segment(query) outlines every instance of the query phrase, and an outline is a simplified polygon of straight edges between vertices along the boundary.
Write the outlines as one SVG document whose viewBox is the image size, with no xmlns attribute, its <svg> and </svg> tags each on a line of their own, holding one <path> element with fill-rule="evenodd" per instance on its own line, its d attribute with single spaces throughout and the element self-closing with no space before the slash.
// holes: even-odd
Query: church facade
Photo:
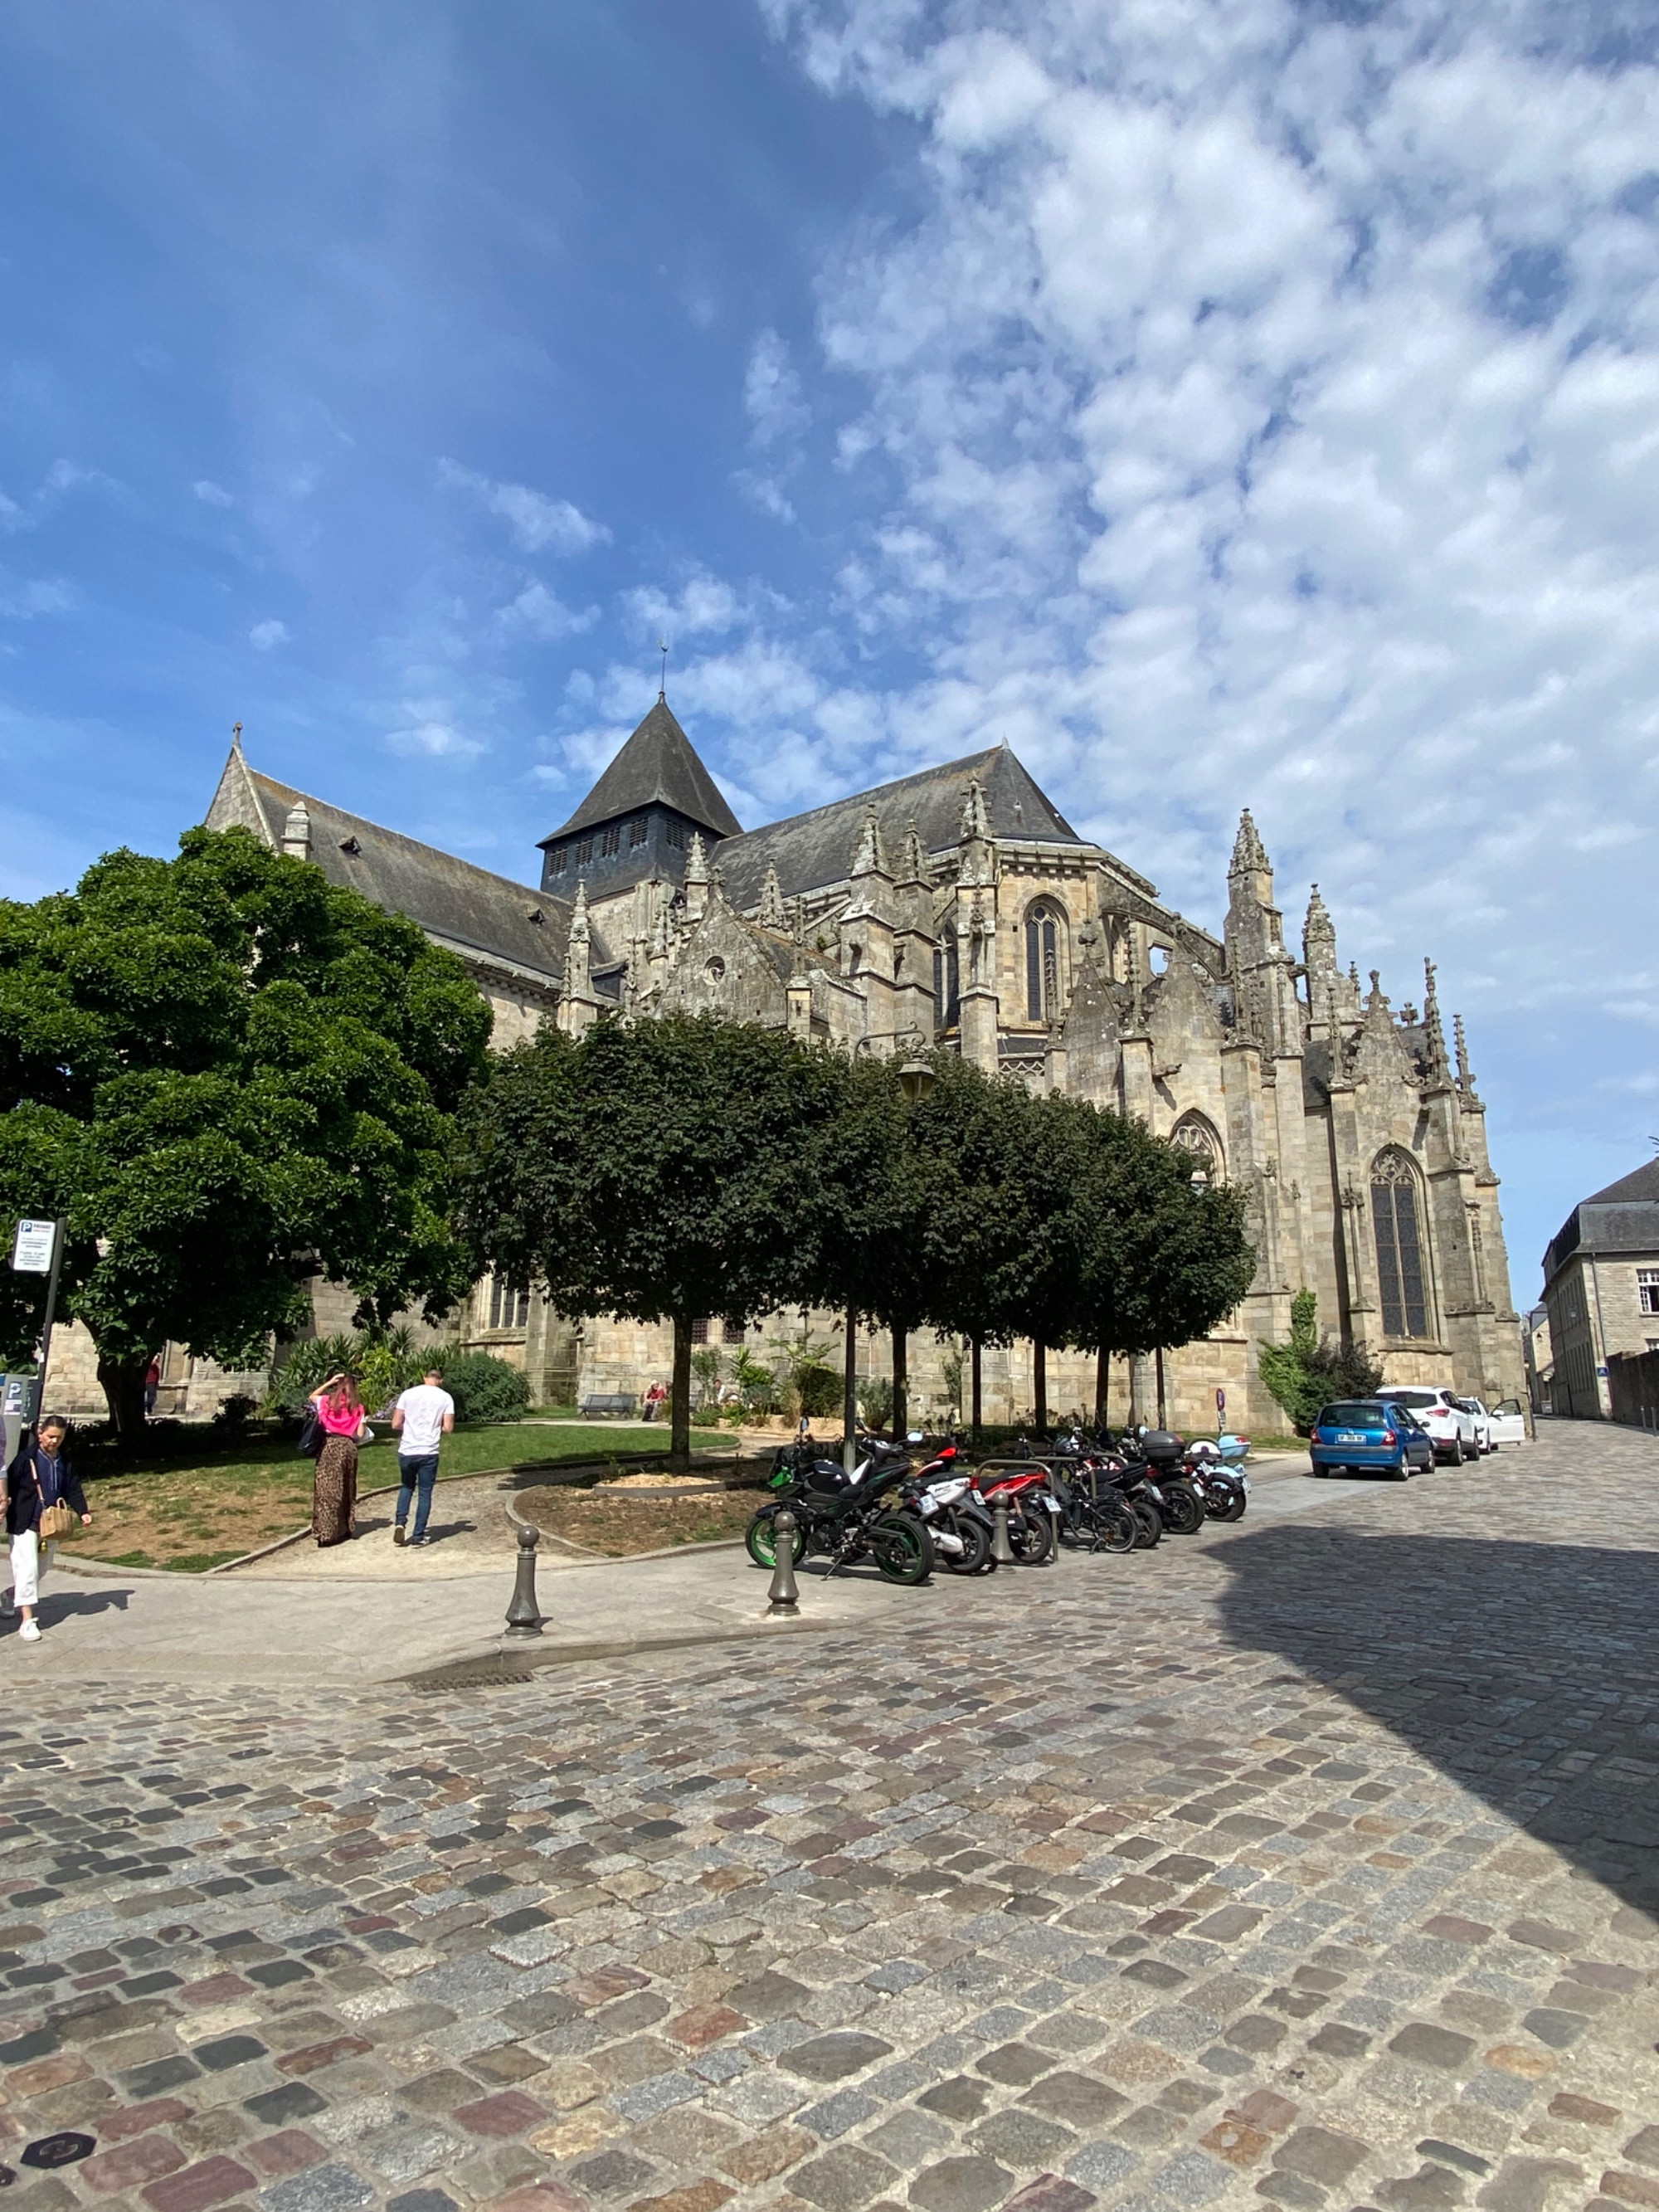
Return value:
<svg viewBox="0 0 1659 2212">
<path fill-rule="evenodd" d="M 466 960 L 507 1044 L 550 1018 L 574 1033 L 600 1018 L 710 1009 L 851 1050 L 889 1054 L 937 1044 L 982 1068 L 1138 1117 L 1191 1153 L 1194 1174 L 1241 1187 L 1258 1256 L 1254 1285 L 1235 1315 L 1203 1341 L 1114 1375 L 1112 1413 L 1212 1427 L 1220 1389 L 1231 1425 L 1284 1426 L 1256 1372 L 1258 1345 L 1288 1336 L 1291 1297 L 1314 1289 L 1322 1328 L 1371 1351 L 1392 1382 L 1449 1382 L 1490 1402 L 1522 1392 L 1521 1346 L 1484 1115 L 1458 1020 L 1449 1046 L 1430 963 L 1420 1003 L 1392 1007 L 1374 970 L 1367 988 L 1340 960 L 1334 927 L 1316 886 L 1296 952 L 1287 943 L 1267 851 L 1248 811 L 1237 830 L 1219 936 L 1168 907 L 1150 879 L 1073 830 L 1006 745 L 744 832 L 661 696 L 574 813 L 542 843 L 538 884 L 521 885 L 403 837 L 258 773 L 234 749 L 207 817 L 211 828 L 238 822 L 415 921 Z M 643 1389 L 669 1371 L 668 1332 L 597 1318 L 571 1320 L 487 1279 L 457 1322 L 467 1340 L 524 1362 L 543 1401 Z M 952 1348 L 923 1331 L 909 1347 L 913 1407 L 943 1419 L 958 1396 Z M 985 1418 L 1020 1420 L 1032 1406 L 1030 1346 L 984 1353 Z M 1058 1411 L 1093 1405 L 1092 1361 L 1050 1352 L 1049 1404 Z M 753 1318 L 747 1339 L 838 1333 L 829 1316 Z M 888 1347 L 877 1337 L 860 1344 L 860 1369 L 886 1373 Z M 706 1338 L 717 1347 L 741 1331 L 711 1316 Z"/>
</svg>

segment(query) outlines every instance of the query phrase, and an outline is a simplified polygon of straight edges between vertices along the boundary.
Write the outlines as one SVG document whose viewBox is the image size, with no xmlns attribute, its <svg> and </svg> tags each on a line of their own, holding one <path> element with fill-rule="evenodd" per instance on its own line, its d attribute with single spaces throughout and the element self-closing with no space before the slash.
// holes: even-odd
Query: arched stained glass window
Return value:
<svg viewBox="0 0 1659 2212">
<path fill-rule="evenodd" d="M 1065 921 L 1055 908 L 1045 901 L 1032 907 L 1025 921 L 1026 978 L 1029 1019 L 1054 1021 L 1060 1012 L 1060 952 Z"/>
<path fill-rule="evenodd" d="M 940 947 L 933 955 L 933 976 L 936 1025 L 941 1031 L 957 1027 L 960 1017 L 960 975 L 958 945 L 954 927 L 947 924 L 941 934 Z"/>
<path fill-rule="evenodd" d="M 1192 1156 L 1192 1179 L 1195 1188 L 1202 1188 L 1224 1181 L 1224 1167 L 1219 1138 L 1213 1127 L 1203 1115 L 1191 1111 L 1180 1120 L 1171 1133 L 1170 1142 Z"/>
<path fill-rule="evenodd" d="M 1371 1201 L 1384 1334 L 1395 1338 L 1421 1338 L 1428 1335 L 1425 1275 L 1417 1176 L 1410 1162 L 1399 1151 L 1390 1150 L 1379 1155 L 1371 1170 Z"/>
</svg>

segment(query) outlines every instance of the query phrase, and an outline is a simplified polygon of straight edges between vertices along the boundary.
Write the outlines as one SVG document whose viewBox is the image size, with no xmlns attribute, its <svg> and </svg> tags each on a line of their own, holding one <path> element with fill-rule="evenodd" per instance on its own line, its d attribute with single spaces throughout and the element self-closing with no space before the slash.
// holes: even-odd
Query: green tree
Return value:
<svg viewBox="0 0 1659 2212">
<path fill-rule="evenodd" d="M 1258 1370 L 1270 1393 L 1290 1419 L 1297 1434 L 1310 1434 L 1322 1406 L 1336 1399 L 1372 1397 L 1383 1383 L 1383 1371 L 1360 1347 L 1334 1343 L 1318 1331 L 1316 1294 L 1304 1286 L 1292 1299 L 1291 1336 L 1285 1346 L 1262 1343 L 1258 1352 Z"/>
<path fill-rule="evenodd" d="M 705 1014 L 632 1024 L 604 1018 L 575 1041 L 548 1029 L 501 1057 L 468 1119 L 461 1174 L 461 1211 L 477 1260 L 520 1286 L 538 1277 L 564 1310 L 673 1324 L 671 1466 L 689 1464 L 692 1322 L 706 1315 L 750 1317 L 801 1300 L 820 1270 L 811 1238 L 823 1217 L 813 1190 L 819 1133 L 842 1109 L 848 1063 L 822 1048 L 801 1047 L 783 1033 Z"/>
<path fill-rule="evenodd" d="M 11 1212 L 68 1217 L 60 1311 L 89 1328 L 116 1431 L 128 1437 L 143 1425 L 143 1374 L 167 1339 L 229 1366 L 263 1364 L 267 1338 L 295 1325 L 306 1309 L 306 1282 L 318 1273 L 356 1294 L 358 1323 L 379 1328 L 414 1304 L 437 1318 L 468 1283 L 467 1255 L 448 1224 L 447 1180 L 456 1109 L 483 1070 L 490 1017 L 459 961 L 307 863 L 270 853 L 246 830 L 187 832 L 173 861 L 118 851 L 94 865 L 74 892 L 0 908 L 0 1204 Z M 25 1356 L 42 1322 L 43 1286 L 33 1279 L 0 1275 L 0 1333 L 7 1357 Z"/>
</svg>

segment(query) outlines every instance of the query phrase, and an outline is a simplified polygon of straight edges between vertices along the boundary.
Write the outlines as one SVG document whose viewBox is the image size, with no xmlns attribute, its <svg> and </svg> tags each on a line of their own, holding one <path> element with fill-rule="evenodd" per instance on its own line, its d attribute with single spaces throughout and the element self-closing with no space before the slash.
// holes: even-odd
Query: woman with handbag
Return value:
<svg viewBox="0 0 1659 2212">
<path fill-rule="evenodd" d="M 355 1536 L 358 1444 L 372 1437 L 354 1376 L 340 1371 L 312 1395 L 310 1401 L 325 1438 L 318 1460 L 313 1487 L 313 1534 L 319 1547 L 337 1544 Z"/>
<path fill-rule="evenodd" d="M 49 1415 L 39 1424 L 33 1440 L 21 1445 L 6 1475 L 6 1522 L 9 1537 L 13 1584 L 5 1609 L 21 1611 L 21 1638 L 30 1642 L 39 1640 L 42 1632 L 34 1617 L 40 1575 L 52 1559 L 52 1540 L 72 1529 L 77 1515 L 83 1526 L 91 1526 L 91 1516 L 78 1478 L 66 1454 L 67 1425 L 59 1416 Z M 41 1545 L 48 1547 L 44 1560 Z"/>
</svg>

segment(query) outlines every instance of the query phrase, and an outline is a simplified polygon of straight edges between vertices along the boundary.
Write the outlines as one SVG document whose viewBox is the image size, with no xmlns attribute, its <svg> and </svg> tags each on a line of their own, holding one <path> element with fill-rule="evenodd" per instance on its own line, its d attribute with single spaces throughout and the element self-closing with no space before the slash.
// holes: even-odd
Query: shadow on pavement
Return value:
<svg viewBox="0 0 1659 2212">
<path fill-rule="evenodd" d="M 131 1589 L 70 1592 L 57 1589 L 43 1589 L 36 1612 L 43 1627 L 49 1627 L 56 1622 L 78 1616 L 90 1616 L 111 1610 L 127 1612 Z"/>
<path fill-rule="evenodd" d="M 1219 1608 L 1228 1634 L 1249 1649 L 1274 1650 L 1395 1733 L 1413 1751 L 1535 1838 L 1560 1850 L 1632 1904 L 1659 1911 L 1659 1560 L 1650 1552 L 1419 1534 L 1377 1534 L 1282 1524 L 1231 1541 L 1221 1555 L 1234 1577 Z"/>
</svg>

